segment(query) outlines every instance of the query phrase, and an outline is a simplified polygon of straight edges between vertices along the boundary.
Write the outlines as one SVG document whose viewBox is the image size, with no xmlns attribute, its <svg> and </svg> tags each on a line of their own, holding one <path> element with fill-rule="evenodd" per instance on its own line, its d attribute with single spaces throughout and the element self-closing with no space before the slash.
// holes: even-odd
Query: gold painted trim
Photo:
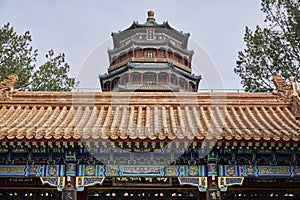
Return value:
<svg viewBox="0 0 300 200">
<path fill-rule="evenodd" d="M 233 177 L 218 177 L 218 184 L 219 188 L 224 187 L 226 187 L 234 185 L 242 185 L 244 181 L 244 177 L 235 176 Z M 226 179 L 228 179 L 229 178 L 239 178 L 240 179 L 241 178 L 242 179 L 241 183 L 237 183 L 227 184 L 221 184 L 221 180 L 224 179 L 224 183 L 226 183 Z"/>
<path fill-rule="evenodd" d="M 203 186 L 207 188 L 208 187 L 207 178 L 208 177 L 178 177 L 178 178 L 180 185 L 185 185 L 198 186 L 196 187 L 200 186 Z M 183 183 L 181 182 L 181 178 L 198 178 L 199 183 L 201 183 L 201 182 L 204 178 L 205 185 L 202 185 L 190 183 Z"/>
<path fill-rule="evenodd" d="M 81 177 L 76 177 L 76 187 L 84 187 L 93 186 L 97 184 L 98 184 L 102 185 L 105 179 L 106 178 L 102 176 L 96 177 L 98 176 L 79 176 Z M 85 185 L 84 184 L 84 179 L 86 179 L 87 178 L 102 178 L 102 180 L 100 181 L 96 181 L 92 183 Z M 79 184 L 80 181 L 82 184 Z"/>
<path fill-rule="evenodd" d="M 40 177 L 40 179 L 43 185 L 47 184 L 54 187 L 59 187 L 57 186 L 61 187 L 64 187 L 65 185 L 65 177 L 45 177 Z M 51 183 L 48 181 L 44 180 L 44 178 L 50 179 L 48 178 L 54 178 L 54 179 L 56 178 L 57 180 L 58 185 L 56 185 L 52 183 Z"/>
</svg>

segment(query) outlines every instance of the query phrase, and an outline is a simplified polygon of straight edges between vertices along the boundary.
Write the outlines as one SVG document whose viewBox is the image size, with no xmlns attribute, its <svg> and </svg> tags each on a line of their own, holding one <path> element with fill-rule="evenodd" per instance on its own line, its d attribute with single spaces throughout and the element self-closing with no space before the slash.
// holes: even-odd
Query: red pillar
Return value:
<svg viewBox="0 0 300 200">
<path fill-rule="evenodd" d="M 206 196 L 206 192 L 202 192 L 198 191 L 198 200 L 206 200 L 207 199 Z"/>
<path fill-rule="evenodd" d="M 86 187 L 84 190 L 85 191 L 78 192 L 77 195 L 77 199 L 84 200 L 88 200 L 88 192 Z"/>
</svg>

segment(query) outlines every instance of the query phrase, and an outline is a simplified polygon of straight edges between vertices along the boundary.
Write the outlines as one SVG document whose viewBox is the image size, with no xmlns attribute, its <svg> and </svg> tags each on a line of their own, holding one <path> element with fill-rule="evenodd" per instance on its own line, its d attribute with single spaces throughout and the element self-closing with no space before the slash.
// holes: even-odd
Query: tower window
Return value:
<svg viewBox="0 0 300 200">
<path fill-rule="evenodd" d="M 168 81 L 168 74 L 164 72 L 162 72 L 158 74 L 158 82 L 161 83 L 167 83 Z"/>
<path fill-rule="evenodd" d="M 104 91 L 110 91 L 110 81 L 106 81 L 104 84 L 103 92 Z"/>
<path fill-rule="evenodd" d="M 148 40 L 153 40 L 154 36 L 154 30 L 147 30 L 147 34 L 148 38 L 147 36 Z"/>
<path fill-rule="evenodd" d="M 148 51 L 147 53 L 147 57 L 153 57 L 153 52 L 152 51 Z"/>
<path fill-rule="evenodd" d="M 158 53 L 158 57 L 163 58 L 165 57 L 165 50 L 159 50 Z"/>
<path fill-rule="evenodd" d="M 177 76 L 175 74 L 171 74 L 171 83 L 175 85 L 177 85 Z"/>
<path fill-rule="evenodd" d="M 145 84 L 151 84 L 156 83 L 156 74 L 152 72 L 146 72 L 145 74 L 144 72 L 143 79 Z"/>
<path fill-rule="evenodd" d="M 135 72 L 131 74 L 131 82 L 134 83 L 140 83 L 141 81 L 141 74 L 137 72 Z"/>
<path fill-rule="evenodd" d="M 179 80 L 179 84 L 182 89 L 185 90 L 187 89 L 187 81 L 183 78 L 180 77 Z"/>
</svg>

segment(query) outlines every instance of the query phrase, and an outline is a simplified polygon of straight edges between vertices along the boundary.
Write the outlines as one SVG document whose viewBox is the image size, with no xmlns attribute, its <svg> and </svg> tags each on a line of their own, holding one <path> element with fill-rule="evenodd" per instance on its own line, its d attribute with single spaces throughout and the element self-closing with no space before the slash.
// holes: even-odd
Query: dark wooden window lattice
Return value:
<svg viewBox="0 0 300 200">
<path fill-rule="evenodd" d="M 93 190 L 89 191 L 89 200 L 150 200 L 154 199 L 159 200 L 198 200 L 198 191 L 196 190 L 160 190 L 156 189 L 150 190 L 115 190 L 111 190 L 107 189 L 109 190 Z"/>
<path fill-rule="evenodd" d="M 56 190 L 35 189 L 25 189 L 27 190 L 19 189 L 6 189 L 4 190 L 0 190 L 0 200 L 60 200 L 62 199 L 61 194 L 62 193 Z"/>
</svg>

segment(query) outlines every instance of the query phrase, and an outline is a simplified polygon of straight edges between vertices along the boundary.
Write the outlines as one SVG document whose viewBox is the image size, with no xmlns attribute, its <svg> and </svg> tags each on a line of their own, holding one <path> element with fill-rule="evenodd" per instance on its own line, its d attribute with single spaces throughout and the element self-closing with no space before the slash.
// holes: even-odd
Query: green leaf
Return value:
<svg viewBox="0 0 300 200">
<path fill-rule="evenodd" d="M 234 71 L 241 79 L 241 83 L 246 91 L 256 92 L 259 91 L 271 91 L 274 87 L 272 80 L 275 74 L 281 74 L 284 78 L 288 78 L 290 75 L 294 76 L 296 81 L 300 81 L 300 33 L 300 2 L 295 0 L 262 0 L 262 11 L 266 16 L 265 21 L 267 24 L 267 28 L 263 28 L 256 26 L 254 32 L 247 27 L 245 29 L 244 41 L 247 47 L 243 50 L 238 52 L 238 57 Z"/>
</svg>

